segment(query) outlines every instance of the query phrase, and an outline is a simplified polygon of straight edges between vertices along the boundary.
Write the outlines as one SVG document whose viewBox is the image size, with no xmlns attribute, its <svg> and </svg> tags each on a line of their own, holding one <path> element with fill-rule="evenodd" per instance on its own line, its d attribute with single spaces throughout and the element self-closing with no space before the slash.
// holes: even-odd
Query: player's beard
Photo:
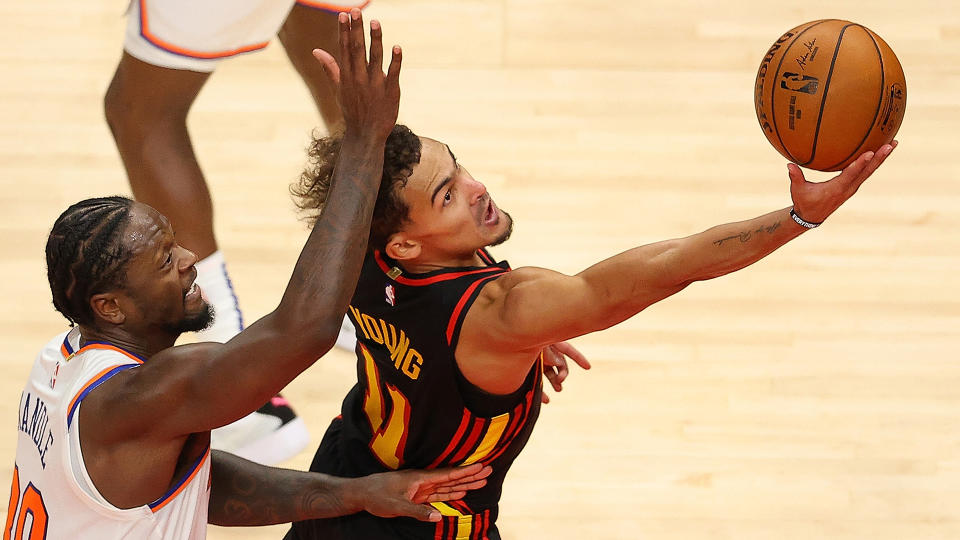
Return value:
<svg viewBox="0 0 960 540">
<path fill-rule="evenodd" d="M 214 308 L 208 303 L 204 301 L 202 310 L 200 312 L 186 316 L 180 321 L 170 326 L 168 329 L 179 334 L 186 332 L 197 332 L 209 328 L 213 323 L 215 316 Z"/>
<path fill-rule="evenodd" d="M 509 213 L 501 210 L 504 216 L 507 221 L 507 227 L 505 231 L 499 236 L 487 245 L 490 246 L 496 246 L 501 244 L 507 241 L 510 237 L 512 233 L 514 224 L 513 220 Z"/>
</svg>

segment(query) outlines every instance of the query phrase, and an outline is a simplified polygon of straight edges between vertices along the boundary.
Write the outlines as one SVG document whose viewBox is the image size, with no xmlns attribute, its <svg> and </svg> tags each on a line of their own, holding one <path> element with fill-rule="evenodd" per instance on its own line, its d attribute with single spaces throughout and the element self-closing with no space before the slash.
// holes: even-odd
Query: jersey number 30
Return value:
<svg viewBox="0 0 960 540">
<path fill-rule="evenodd" d="M 48 516 L 41 494 L 31 482 L 20 496 L 19 468 L 15 466 L 5 528 L 4 529 L 3 540 L 44 540 L 47 534 Z"/>
</svg>

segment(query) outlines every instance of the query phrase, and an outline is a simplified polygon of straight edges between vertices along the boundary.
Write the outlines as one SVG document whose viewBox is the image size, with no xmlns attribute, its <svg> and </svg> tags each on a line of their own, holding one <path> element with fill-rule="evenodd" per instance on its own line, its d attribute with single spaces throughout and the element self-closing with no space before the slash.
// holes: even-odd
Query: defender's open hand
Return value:
<svg viewBox="0 0 960 540">
<path fill-rule="evenodd" d="M 375 474 L 359 479 L 364 485 L 362 506 L 367 512 L 382 517 L 408 516 L 423 521 L 439 521 L 442 515 L 427 503 L 460 499 L 469 491 L 483 487 L 492 471 L 491 467 L 476 463 L 466 467 L 438 469 L 429 471 L 423 470 L 406 470 Z"/>
<path fill-rule="evenodd" d="M 339 64 L 329 52 L 317 48 L 312 53 L 320 63 L 336 88 L 344 118 L 347 133 L 366 133 L 386 139 L 396 122 L 400 96 L 399 75 L 401 66 L 402 52 L 399 46 L 392 46 L 392 56 L 388 71 L 385 75 L 382 68 L 383 59 L 382 34 L 380 23 L 374 19 L 370 24 L 370 39 L 369 62 L 364 36 L 364 26 L 361 11 L 355 8 L 349 13 L 339 13 L 339 44 L 341 60 Z"/>
</svg>

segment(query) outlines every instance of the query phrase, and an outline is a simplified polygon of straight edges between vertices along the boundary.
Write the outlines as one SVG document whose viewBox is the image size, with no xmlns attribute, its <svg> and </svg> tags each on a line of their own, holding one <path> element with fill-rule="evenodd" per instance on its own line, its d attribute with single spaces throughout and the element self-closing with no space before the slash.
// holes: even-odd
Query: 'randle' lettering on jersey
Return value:
<svg viewBox="0 0 960 540">
<path fill-rule="evenodd" d="M 30 393 L 24 392 L 21 396 L 19 422 L 19 430 L 28 435 L 38 450 L 42 467 L 46 468 L 45 457 L 47 452 L 54 441 L 52 430 L 48 427 L 49 421 L 47 404 L 38 397 L 32 397 Z"/>
<path fill-rule="evenodd" d="M 423 360 L 422 355 L 414 348 L 410 346 L 410 341 L 402 329 L 398 329 L 392 324 L 382 319 L 376 318 L 361 312 L 351 305 L 349 308 L 356 326 L 366 338 L 384 346 L 389 350 L 395 368 L 414 381 L 419 377 Z"/>
</svg>

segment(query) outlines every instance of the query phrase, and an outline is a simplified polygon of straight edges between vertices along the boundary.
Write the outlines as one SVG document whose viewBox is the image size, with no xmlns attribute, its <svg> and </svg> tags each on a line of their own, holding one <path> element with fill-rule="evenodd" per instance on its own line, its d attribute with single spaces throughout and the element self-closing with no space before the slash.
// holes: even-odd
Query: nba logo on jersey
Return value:
<svg viewBox="0 0 960 540">
<path fill-rule="evenodd" d="M 387 303 L 391 306 L 395 306 L 395 288 L 390 284 L 385 285 L 385 299 Z"/>
</svg>

